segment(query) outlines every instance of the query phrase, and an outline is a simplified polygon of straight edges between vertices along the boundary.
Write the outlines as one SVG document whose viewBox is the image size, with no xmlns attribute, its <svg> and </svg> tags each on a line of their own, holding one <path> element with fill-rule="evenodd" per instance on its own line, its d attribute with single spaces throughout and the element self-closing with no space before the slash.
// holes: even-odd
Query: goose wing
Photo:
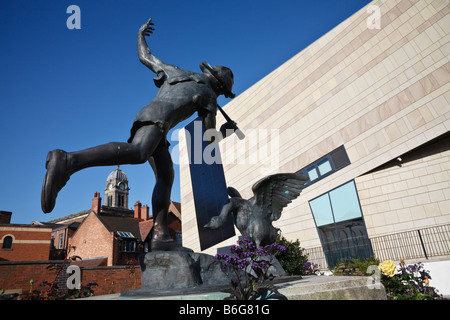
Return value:
<svg viewBox="0 0 450 320">
<path fill-rule="evenodd" d="M 293 173 L 280 173 L 278 174 L 270 175 L 260 180 L 253 185 L 252 190 L 254 194 L 254 204 L 258 206 L 262 207 L 264 213 L 270 215 L 270 220 L 274 221 L 279 219 L 281 217 L 281 213 L 284 207 L 285 207 L 300 195 L 302 189 L 308 178 L 299 174 Z"/>
</svg>

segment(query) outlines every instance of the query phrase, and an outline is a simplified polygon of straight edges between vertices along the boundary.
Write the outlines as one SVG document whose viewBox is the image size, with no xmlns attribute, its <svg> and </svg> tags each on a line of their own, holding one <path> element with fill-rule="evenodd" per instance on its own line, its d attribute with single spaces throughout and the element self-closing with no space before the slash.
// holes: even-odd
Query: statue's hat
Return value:
<svg viewBox="0 0 450 320">
<path fill-rule="evenodd" d="M 200 63 L 200 68 L 203 72 L 207 72 L 214 76 L 222 88 L 224 92 L 225 97 L 230 98 L 234 98 L 235 94 L 231 91 L 234 83 L 233 79 L 233 75 L 232 71 L 228 68 L 223 66 L 217 66 L 211 67 L 210 63 L 204 62 Z"/>
</svg>

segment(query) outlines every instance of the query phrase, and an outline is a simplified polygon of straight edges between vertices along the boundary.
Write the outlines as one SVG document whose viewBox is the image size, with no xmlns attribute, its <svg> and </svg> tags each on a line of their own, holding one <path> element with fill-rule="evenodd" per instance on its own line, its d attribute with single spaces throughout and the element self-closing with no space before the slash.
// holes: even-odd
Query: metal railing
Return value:
<svg viewBox="0 0 450 320">
<path fill-rule="evenodd" d="M 323 250 L 322 247 L 316 247 L 312 248 L 304 249 L 304 253 L 308 254 L 308 261 L 313 263 L 318 264 L 319 269 L 327 269 L 327 264 L 325 255 Z"/>
<path fill-rule="evenodd" d="M 381 260 L 397 260 L 418 259 L 422 258 L 429 259 L 430 257 L 434 257 L 450 255 L 450 225 L 441 225 L 443 226 L 438 226 L 414 230 L 388 235 L 376 237 L 370 239 L 375 256 Z"/>
<path fill-rule="evenodd" d="M 370 240 L 374 255 L 381 261 L 388 260 L 392 260 L 396 261 L 414 259 L 429 259 L 433 257 L 450 256 L 450 224 L 402 232 L 370 238 Z M 318 264 L 321 269 L 327 268 L 326 257 L 322 248 L 323 247 L 307 248 L 303 251 L 308 254 L 308 261 Z"/>
</svg>

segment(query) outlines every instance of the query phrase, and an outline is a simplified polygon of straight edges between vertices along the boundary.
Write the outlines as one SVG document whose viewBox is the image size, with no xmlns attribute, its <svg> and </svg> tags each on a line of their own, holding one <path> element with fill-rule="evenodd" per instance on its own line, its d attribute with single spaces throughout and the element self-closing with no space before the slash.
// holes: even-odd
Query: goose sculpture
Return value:
<svg viewBox="0 0 450 320">
<path fill-rule="evenodd" d="M 242 235 L 248 237 L 258 247 L 274 243 L 279 229 L 272 226 L 272 222 L 278 220 L 281 216 L 282 210 L 290 203 L 299 196 L 308 178 L 302 175 L 294 173 L 281 173 L 268 176 L 258 181 L 253 185 L 252 189 L 254 197 L 248 200 L 242 198 L 238 191 L 230 186 L 227 190 L 230 199 L 222 208 L 220 215 L 212 217 L 210 221 L 204 227 L 210 229 L 218 229 L 222 227 L 231 214 L 235 225 Z"/>
</svg>

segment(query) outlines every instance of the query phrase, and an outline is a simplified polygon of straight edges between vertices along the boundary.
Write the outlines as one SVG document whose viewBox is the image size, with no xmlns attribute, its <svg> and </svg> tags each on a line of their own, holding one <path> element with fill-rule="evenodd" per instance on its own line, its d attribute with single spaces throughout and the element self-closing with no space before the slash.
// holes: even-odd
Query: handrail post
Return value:
<svg viewBox="0 0 450 320">
<path fill-rule="evenodd" d="M 428 260 L 428 258 L 424 244 L 421 234 L 420 230 L 417 230 L 419 237 L 422 247 L 424 253 L 427 260 Z"/>
</svg>

